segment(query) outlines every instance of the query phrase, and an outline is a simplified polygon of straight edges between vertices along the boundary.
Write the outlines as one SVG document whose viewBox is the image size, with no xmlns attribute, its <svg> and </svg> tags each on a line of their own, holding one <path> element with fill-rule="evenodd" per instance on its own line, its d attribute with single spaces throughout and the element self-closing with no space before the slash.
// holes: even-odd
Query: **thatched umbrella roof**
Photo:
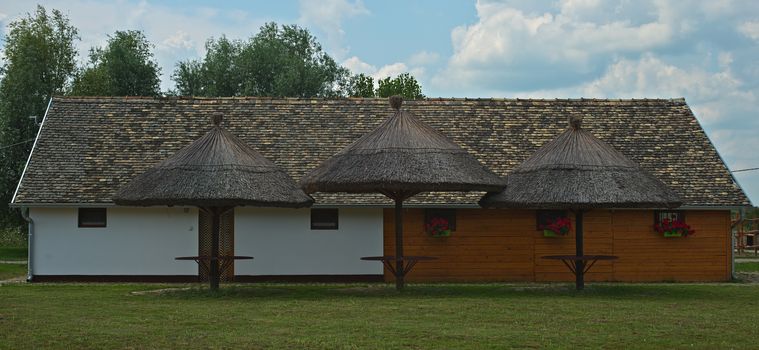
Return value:
<svg viewBox="0 0 759 350">
<path fill-rule="evenodd" d="M 302 191 L 284 170 L 220 126 L 222 116 L 214 116 L 212 128 L 206 134 L 163 161 L 150 168 L 142 174 L 137 176 L 117 191 L 113 199 L 116 204 L 141 206 L 160 205 L 186 205 L 202 207 L 256 206 L 279 207 L 305 207 L 313 204 L 313 199 Z"/>
<path fill-rule="evenodd" d="M 360 138 L 310 172 L 301 179 L 301 185 L 308 193 L 317 192 L 347 192 L 362 193 L 379 192 L 384 193 L 442 191 L 498 191 L 504 187 L 504 180 L 485 167 L 473 156 L 442 134 L 401 108 L 402 100 L 398 95 L 389 100 L 395 112 L 375 129 Z"/>
<path fill-rule="evenodd" d="M 631 208 L 665 208 L 676 207 L 681 204 L 681 200 L 677 194 L 650 173 L 642 169 L 634 162 L 581 127 L 581 119 L 573 118 L 568 129 L 553 140 L 540 148 L 531 156 L 517 167 L 506 177 L 507 187 L 501 192 L 487 194 L 480 200 L 480 205 L 485 207 L 549 209 Z"/>
<path fill-rule="evenodd" d="M 362 193 L 379 192 L 395 200 L 395 256 L 382 258 L 395 261 L 396 289 L 401 290 L 404 285 L 404 276 L 414 263 L 404 266 L 403 244 L 402 205 L 404 200 L 420 192 L 435 191 L 497 191 L 504 188 L 504 180 L 485 167 L 475 158 L 440 132 L 427 125 L 408 112 L 401 109 L 402 101 L 401 96 L 392 96 L 389 103 L 395 111 L 386 121 L 317 167 L 301 179 L 301 186 L 308 192 L 347 192 Z"/>
</svg>

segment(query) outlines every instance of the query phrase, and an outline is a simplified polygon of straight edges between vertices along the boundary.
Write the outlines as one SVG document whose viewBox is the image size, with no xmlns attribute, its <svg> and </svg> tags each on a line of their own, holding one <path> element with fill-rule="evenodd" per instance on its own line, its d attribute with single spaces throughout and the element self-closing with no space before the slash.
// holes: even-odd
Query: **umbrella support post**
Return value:
<svg viewBox="0 0 759 350">
<path fill-rule="evenodd" d="M 396 259 L 395 264 L 396 266 L 395 281 L 397 291 L 402 291 L 404 287 L 404 279 L 405 271 L 402 258 L 403 256 L 403 227 L 402 208 L 403 200 L 402 196 L 395 197 L 395 241 L 396 245 L 395 254 Z"/>
<path fill-rule="evenodd" d="M 210 289 L 213 291 L 219 290 L 220 279 L 219 262 L 218 258 L 219 252 L 220 220 L 220 209 L 215 207 L 209 209 L 212 219 L 212 227 L 211 259 L 209 262 L 210 267 L 209 276 Z"/>
<path fill-rule="evenodd" d="M 576 240 L 576 256 L 584 256 L 583 228 L 583 210 L 577 210 L 575 214 Z M 584 289 L 584 281 L 585 265 L 585 261 L 581 260 L 575 260 L 576 282 L 576 288 L 578 291 Z"/>
</svg>

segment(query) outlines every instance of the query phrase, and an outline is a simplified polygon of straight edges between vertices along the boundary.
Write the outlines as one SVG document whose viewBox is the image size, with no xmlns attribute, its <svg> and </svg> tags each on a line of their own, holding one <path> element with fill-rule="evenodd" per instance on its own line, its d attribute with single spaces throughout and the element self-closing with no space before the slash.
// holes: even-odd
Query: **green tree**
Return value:
<svg viewBox="0 0 759 350">
<path fill-rule="evenodd" d="M 179 95 L 222 96 L 283 96 L 298 97 L 331 96 L 339 95 L 339 87 L 348 76 L 348 71 L 335 62 L 308 31 L 295 25 L 286 25 L 280 26 L 275 23 L 266 23 L 257 34 L 245 42 L 231 41 L 223 37 L 218 40 L 209 40 L 206 45 L 206 54 L 202 61 L 196 60 L 179 62 L 173 76 Z"/>
<path fill-rule="evenodd" d="M 377 97 L 386 98 L 395 95 L 400 95 L 407 99 L 420 99 L 425 97 L 421 91 L 421 87 L 415 78 L 408 73 L 402 73 L 395 78 L 387 77 L 388 78 L 378 80 L 378 87 L 376 93 Z"/>
<path fill-rule="evenodd" d="M 184 61 L 179 63 L 173 75 L 179 95 L 192 96 L 235 96 L 240 95 L 243 77 L 237 63 L 239 60 L 243 42 L 230 40 L 223 36 L 217 40 L 210 39 L 205 43 L 206 53 L 203 61 L 195 60 Z"/>
<path fill-rule="evenodd" d="M 22 221 L 18 214 L 10 211 L 8 206 L 32 146 L 32 142 L 25 142 L 36 138 L 37 126 L 30 116 L 35 116 L 40 120 L 44 114 L 51 96 L 64 93 L 75 71 L 76 51 L 74 47 L 74 41 L 79 39 L 77 31 L 60 11 L 54 10 L 49 13 L 41 6 L 37 6 L 35 13 L 19 19 L 9 24 L 4 50 L 5 61 L 0 70 L 2 77 L 0 84 L 0 145 L 21 144 L 0 150 L 0 225 L 7 227 L 20 225 Z"/>
<path fill-rule="evenodd" d="M 375 97 L 374 81 L 372 77 L 361 73 L 356 75 L 351 76 L 348 82 L 345 94 L 349 97 Z"/>
<path fill-rule="evenodd" d="M 130 30 L 126 31 L 117 31 L 109 37 L 107 46 L 103 48 L 94 48 L 90 50 L 90 63 L 88 67 L 81 69 L 73 84 L 71 94 L 76 95 L 132 96 L 154 96 L 160 94 L 160 69 L 155 61 L 152 51 L 153 45 L 149 42 L 141 31 Z"/>
</svg>

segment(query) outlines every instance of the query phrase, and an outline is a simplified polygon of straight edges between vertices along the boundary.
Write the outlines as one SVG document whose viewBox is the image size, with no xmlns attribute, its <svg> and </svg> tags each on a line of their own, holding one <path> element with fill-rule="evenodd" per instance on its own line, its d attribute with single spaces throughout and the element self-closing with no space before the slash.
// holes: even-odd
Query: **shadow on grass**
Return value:
<svg viewBox="0 0 759 350">
<path fill-rule="evenodd" d="M 612 299 L 627 300 L 640 300 L 655 299 L 661 301 L 672 300 L 681 301 L 685 298 L 690 299 L 708 300 L 721 299 L 720 289 L 730 287 L 723 284 L 718 285 L 664 284 L 590 284 L 582 291 L 576 291 L 574 285 L 566 284 L 414 284 L 410 285 L 402 292 L 397 292 L 392 284 L 277 284 L 231 285 L 223 286 L 217 291 L 212 291 L 202 286 L 182 290 L 178 289 L 169 289 L 153 295 L 145 296 L 174 299 L 264 299 L 317 300 L 360 298 L 383 298 L 414 299 L 418 298 L 515 299 L 525 298 L 534 299 L 578 298 L 608 300 Z"/>
</svg>

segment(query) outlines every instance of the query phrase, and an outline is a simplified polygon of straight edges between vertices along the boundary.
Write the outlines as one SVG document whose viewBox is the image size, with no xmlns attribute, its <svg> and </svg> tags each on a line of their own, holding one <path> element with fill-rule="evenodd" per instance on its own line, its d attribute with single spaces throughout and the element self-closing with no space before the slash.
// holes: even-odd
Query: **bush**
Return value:
<svg viewBox="0 0 759 350">
<path fill-rule="evenodd" d="M 11 247 L 23 247 L 27 245 L 27 238 L 26 230 L 21 227 L 17 227 L 15 228 L 0 228 L 0 246 Z"/>
</svg>

